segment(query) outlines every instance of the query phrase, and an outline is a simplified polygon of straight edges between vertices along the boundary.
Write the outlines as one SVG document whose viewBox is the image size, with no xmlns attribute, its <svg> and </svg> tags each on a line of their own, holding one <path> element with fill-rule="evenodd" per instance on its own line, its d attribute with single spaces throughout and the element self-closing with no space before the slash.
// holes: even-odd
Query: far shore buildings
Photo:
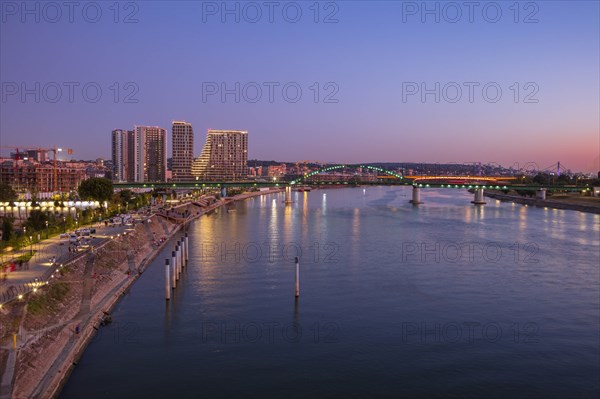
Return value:
<svg viewBox="0 0 600 399">
<path fill-rule="evenodd" d="M 230 130 L 217 130 L 209 129 L 206 141 L 200 156 L 193 161 L 192 172 L 194 179 L 201 180 L 236 180 L 245 179 L 248 174 L 247 159 L 248 161 L 248 131 Z"/>
<path fill-rule="evenodd" d="M 164 182 L 167 178 L 167 134 L 165 129 L 155 126 L 135 126 L 133 130 L 116 129 L 112 131 L 112 140 L 111 144 L 113 171 L 113 180 L 120 182 Z"/>
</svg>

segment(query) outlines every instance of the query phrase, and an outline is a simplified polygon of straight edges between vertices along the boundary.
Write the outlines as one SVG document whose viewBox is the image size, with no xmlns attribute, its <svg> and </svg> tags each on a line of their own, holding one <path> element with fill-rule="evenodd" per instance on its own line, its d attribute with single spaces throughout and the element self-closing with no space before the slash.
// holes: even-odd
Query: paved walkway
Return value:
<svg viewBox="0 0 600 399">
<path fill-rule="evenodd" d="M 64 263 L 86 252 L 72 253 L 68 252 L 69 243 L 69 239 L 56 236 L 51 238 L 43 240 L 29 248 L 2 255 L 2 261 L 6 261 L 17 257 L 28 252 L 32 249 L 36 251 L 26 267 L 24 264 L 23 270 L 16 270 L 12 272 L 8 272 L 6 281 L 1 281 L 2 273 L 0 273 L 0 296 L 8 291 L 10 287 L 27 283 L 37 278 L 41 278 L 52 266 L 49 258 L 56 257 L 56 263 Z M 102 225 L 101 227 L 96 227 L 96 231 L 90 243 L 91 246 L 97 246 L 113 236 L 124 233 L 127 227 L 120 225 L 121 226 L 110 227 Z"/>
</svg>

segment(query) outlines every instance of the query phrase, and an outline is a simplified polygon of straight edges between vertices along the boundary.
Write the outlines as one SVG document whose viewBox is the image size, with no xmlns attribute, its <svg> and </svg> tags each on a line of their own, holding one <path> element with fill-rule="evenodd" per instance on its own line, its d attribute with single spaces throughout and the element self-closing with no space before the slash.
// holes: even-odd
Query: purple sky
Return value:
<svg viewBox="0 0 600 399">
<path fill-rule="evenodd" d="M 208 128 L 249 130 L 249 158 L 285 160 L 313 160 L 337 162 L 497 162 L 506 166 L 536 162 L 542 169 L 559 161 L 572 170 L 598 171 L 600 159 L 599 3 L 594 1 L 564 1 L 522 2 L 515 8 L 511 2 L 483 2 L 471 15 L 461 1 L 457 10 L 443 2 L 429 2 L 426 7 L 440 14 L 422 14 L 421 2 L 320 2 L 318 16 L 312 2 L 280 2 L 269 23 L 269 8 L 264 2 L 226 4 L 235 12 L 221 16 L 221 2 L 121 2 L 117 16 L 111 2 L 80 2 L 69 23 L 69 11 L 64 5 L 60 13 L 41 2 L 27 3 L 39 15 L 23 13 L 20 2 L 2 2 L 0 33 L 0 137 L 1 146 L 57 146 L 74 148 L 76 158 L 110 157 L 110 130 L 117 128 L 132 128 L 134 124 L 163 126 L 170 131 L 171 120 L 186 120 L 194 125 L 197 155 L 201 150 Z M 232 92 L 221 99 L 221 83 L 233 90 L 239 81 L 239 103 Z M 302 98 L 292 103 L 297 86 L 302 90 Z M 98 101 L 92 102 L 97 86 L 103 91 Z M 421 98 L 421 84 L 433 92 Z M 62 97 L 55 102 L 57 86 L 61 88 Z M 103 14 L 93 23 L 96 13 L 95 4 Z M 436 81 L 439 85 L 439 102 L 435 102 Z M 298 22 L 292 23 L 299 9 L 302 13 Z M 69 84 L 74 88 L 72 102 L 69 98 Z M 269 101 L 269 84 L 273 89 L 273 102 Z M 473 100 L 469 100 L 469 84 L 473 89 Z M 261 87 L 262 95 L 257 99 L 256 86 Z M 128 95 L 138 103 L 124 102 Z M 88 83 L 87 98 L 81 90 Z M 499 87 L 503 94 L 494 102 Z"/>
</svg>

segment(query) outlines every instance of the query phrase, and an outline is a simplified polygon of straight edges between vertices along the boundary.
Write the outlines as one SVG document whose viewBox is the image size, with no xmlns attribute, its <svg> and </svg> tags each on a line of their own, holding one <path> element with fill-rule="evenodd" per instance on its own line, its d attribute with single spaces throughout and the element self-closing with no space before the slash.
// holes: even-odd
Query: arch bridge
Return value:
<svg viewBox="0 0 600 399">
<path fill-rule="evenodd" d="M 225 197 L 228 188 L 243 188 L 278 187 L 286 189 L 286 202 L 291 202 L 291 190 L 293 186 L 304 185 L 328 186 L 339 185 L 395 185 L 412 186 L 413 192 L 411 203 L 420 204 L 420 189 L 425 188 L 465 189 L 473 191 L 475 195 L 474 204 L 484 204 L 483 193 L 485 189 L 494 190 L 509 190 L 536 191 L 538 198 L 545 199 L 546 191 L 576 191 L 589 190 L 589 188 L 569 185 L 557 186 L 545 186 L 520 184 L 516 183 L 518 177 L 512 176 L 464 176 L 442 175 L 409 175 L 403 176 L 396 172 L 372 165 L 364 164 L 342 164 L 325 167 L 303 175 L 296 179 L 289 181 L 253 181 L 249 180 L 231 181 L 201 181 L 177 182 L 167 183 L 163 182 L 133 183 L 114 183 L 114 187 L 118 189 L 135 188 L 154 189 L 158 188 L 171 189 L 219 189 Z M 334 174 L 344 169 L 359 169 L 367 172 L 371 172 L 370 177 L 360 174 L 348 175 Z M 326 179 L 311 179 L 320 174 L 329 175 Z"/>
</svg>

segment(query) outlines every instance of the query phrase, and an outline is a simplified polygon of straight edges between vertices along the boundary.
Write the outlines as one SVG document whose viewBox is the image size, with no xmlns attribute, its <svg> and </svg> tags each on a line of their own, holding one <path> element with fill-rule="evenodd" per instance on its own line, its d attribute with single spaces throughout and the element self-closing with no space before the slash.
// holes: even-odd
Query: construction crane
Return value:
<svg viewBox="0 0 600 399">
<path fill-rule="evenodd" d="M 64 150 L 61 148 L 57 148 L 56 144 L 55 146 L 51 147 L 53 148 L 45 149 L 39 148 L 38 150 L 50 151 L 53 152 L 53 190 L 55 193 L 58 191 L 57 186 L 58 182 L 57 173 L 57 161 L 56 156 L 57 152 L 61 152 Z M 70 149 L 66 149 L 67 154 L 71 155 L 74 151 L 73 150 L 69 148 Z"/>
<path fill-rule="evenodd" d="M 25 154 L 19 151 L 19 147 L 9 146 L 0 146 L 0 148 L 5 149 L 11 149 L 15 150 L 15 153 L 13 154 L 14 160 L 19 160 L 23 159 L 20 157 Z"/>
</svg>

